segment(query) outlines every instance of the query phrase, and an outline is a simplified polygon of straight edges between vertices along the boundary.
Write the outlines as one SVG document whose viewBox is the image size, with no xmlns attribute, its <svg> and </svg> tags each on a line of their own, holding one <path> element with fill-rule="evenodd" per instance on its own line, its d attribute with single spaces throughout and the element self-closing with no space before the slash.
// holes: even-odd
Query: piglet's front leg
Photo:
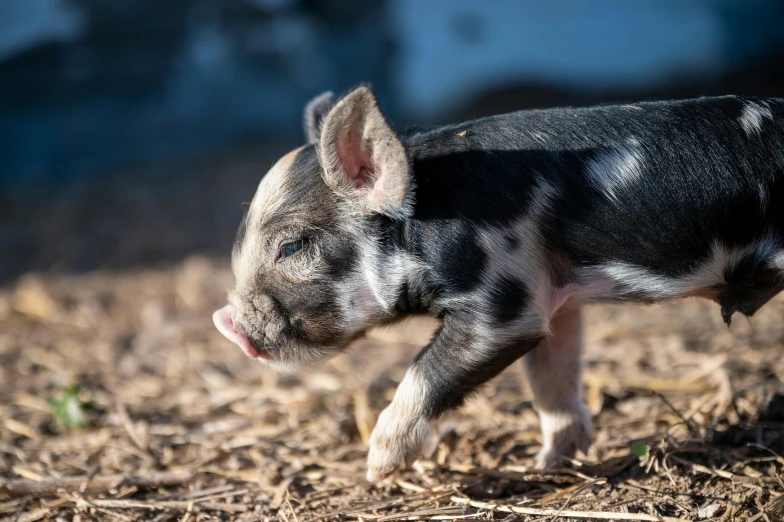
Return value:
<svg viewBox="0 0 784 522">
<path fill-rule="evenodd" d="M 470 316 L 454 313 L 445 317 L 442 328 L 431 343 L 417 356 L 400 385 L 392 402 L 380 415 L 370 440 L 367 478 L 371 481 L 377 481 L 413 463 L 420 454 L 421 448 L 437 418 L 448 410 L 459 406 L 474 389 L 500 373 L 506 367 L 535 346 L 539 340 L 538 335 L 508 343 L 494 343 L 491 339 L 483 338 L 477 332 L 491 332 L 492 328 L 472 322 Z"/>
<path fill-rule="evenodd" d="M 367 479 L 371 481 L 381 480 L 395 471 L 410 466 L 420 454 L 422 445 L 431 432 L 433 419 L 425 414 L 425 392 L 427 385 L 416 366 L 412 365 L 408 370 L 405 377 L 399 386 L 391 403 L 379 416 L 369 442 L 368 466 Z"/>
</svg>

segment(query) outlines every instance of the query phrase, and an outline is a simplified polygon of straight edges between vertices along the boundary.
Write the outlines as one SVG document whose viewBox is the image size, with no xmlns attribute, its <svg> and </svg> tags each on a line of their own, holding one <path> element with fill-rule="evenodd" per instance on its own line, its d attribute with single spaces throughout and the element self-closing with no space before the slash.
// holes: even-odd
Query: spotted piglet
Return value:
<svg viewBox="0 0 784 522">
<path fill-rule="evenodd" d="M 214 314 L 215 326 L 249 356 L 278 369 L 295 369 L 340 352 L 371 327 L 393 323 L 413 314 L 427 314 L 440 319 L 440 330 L 412 362 L 390 405 L 381 413 L 370 441 L 367 479 L 377 481 L 414 462 L 435 420 L 521 356 L 534 393 L 544 442 L 535 464 L 543 468 L 560 456 L 588 451 L 592 421 L 581 400 L 582 304 L 593 302 L 651 302 L 688 295 L 716 300 L 728 325 L 735 311 L 749 317 L 784 287 L 784 100 L 725 97 L 519 112 L 439 127 L 395 131 L 383 115 L 372 91 L 363 85 L 337 100 L 329 92 L 311 102 L 304 113 L 308 143 L 284 156 L 264 176 L 238 232 L 231 263 L 237 281 L 226 306 Z"/>
</svg>

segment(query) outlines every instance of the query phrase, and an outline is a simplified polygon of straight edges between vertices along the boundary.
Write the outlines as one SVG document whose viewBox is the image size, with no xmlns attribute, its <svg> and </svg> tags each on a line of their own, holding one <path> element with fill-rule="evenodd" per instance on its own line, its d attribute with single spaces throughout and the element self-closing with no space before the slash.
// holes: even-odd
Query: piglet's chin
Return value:
<svg viewBox="0 0 784 522">
<path fill-rule="evenodd" d="M 213 313 L 213 320 L 216 327 L 226 338 L 240 347 L 247 356 L 265 361 L 270 359 L 270 355 L 266 351 L 260 350 L 253 346 L 236 320 L 237 311 L 233 305 L 229 304 Z"/>
</svg>

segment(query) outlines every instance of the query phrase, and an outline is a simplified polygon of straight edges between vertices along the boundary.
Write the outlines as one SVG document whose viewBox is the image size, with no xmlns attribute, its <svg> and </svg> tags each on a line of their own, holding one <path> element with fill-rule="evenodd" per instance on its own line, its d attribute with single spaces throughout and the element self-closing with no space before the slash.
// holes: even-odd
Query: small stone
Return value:
<svg viewBox="0 0 784 522">
<path fill-rule="evenodd" d="M 706 519 L 713 518 L 721 507 L 721 504 L 717 503 L 713 503 L 699 508 L 697 514 L 699 519 Z"/>
</svg>

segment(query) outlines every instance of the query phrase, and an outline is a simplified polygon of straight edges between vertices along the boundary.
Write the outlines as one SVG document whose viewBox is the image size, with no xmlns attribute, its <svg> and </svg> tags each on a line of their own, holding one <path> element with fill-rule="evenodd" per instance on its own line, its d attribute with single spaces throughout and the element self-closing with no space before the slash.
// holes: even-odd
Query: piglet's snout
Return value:
<svg viewBox="0 0 784 522">
<path fill-rule="evenodd" d="M 213 315 L 213 320 L 216 327 L 226 338 L 240 347 L 247 356 L 264 360 L 269 359 L 269 355 L 266 351 L 260 350 L 253 346 L 244 331 L 238 320 L 237 310 L 231 303 L 216 311 Z"/>
</svg>

